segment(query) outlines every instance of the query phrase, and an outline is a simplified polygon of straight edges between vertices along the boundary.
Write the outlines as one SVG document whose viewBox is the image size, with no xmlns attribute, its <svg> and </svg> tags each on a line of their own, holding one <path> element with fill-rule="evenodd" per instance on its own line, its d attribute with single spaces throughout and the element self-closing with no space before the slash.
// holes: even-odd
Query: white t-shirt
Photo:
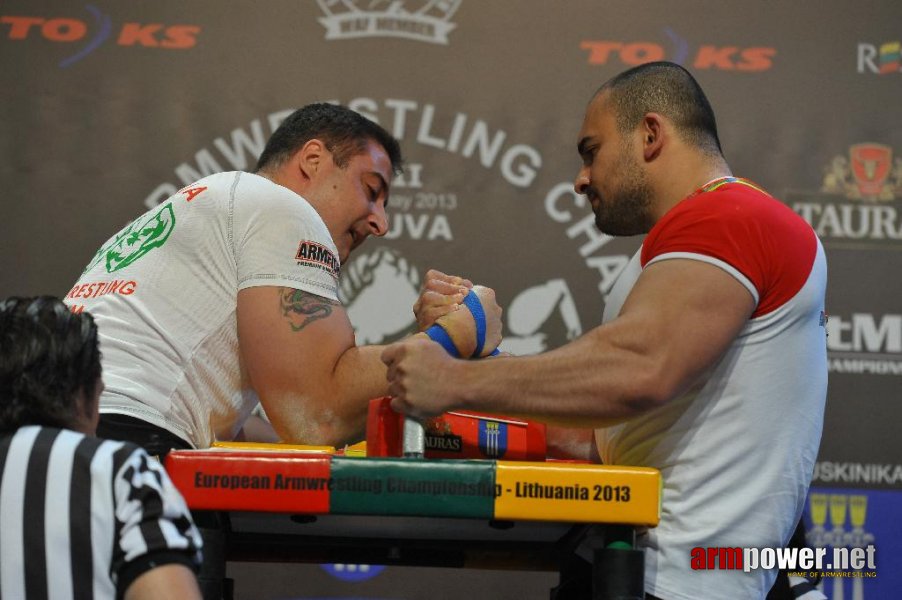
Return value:
<svg viewBox="0 0 902 600">
<path fill-rule="evenodd" d="M 763 599 L 775 580 L 776 570 L 692 570 L 692 548 L 784 547 L 801 515 L 822 432 L 827 380 L 825 314 L 826 263 L 823 249 L 809 225 L 778 201 L 741 183 L 729 183 L 715 190 L 684 199 L 656 224 L 615 285 L 605 310 L 604 322 L 616 317 L 642 270 L 650 264 L 671 259 L 700 260 L 723 269 L 746 287 L 756 302 L 756 310 L 719 362 L 687 393 L 660 407 L 618 426 L 596 430 L 600 458 L 607 464 L 652 466 L 660 470 L 663 478 L 662 521 L 639 540 L 646 548 L 646 592 L 669 600 L 732 599 Z"/>
<path fill-rule="evenodd" d="M 183 189 L 127 226 L 104 244 L 65 299 L 73 310 L 87 310 L 94 316 L 99 330 L 105 391 L 101 397 L 100 412 L 130 415 L 163 428 L 198 447 L 208 447 L 215 439 L 231 440 L 257 402 L 239 358 L 236 312 L 238 290 L 259 286 L 285 286 L 337 301 L 339 262 L 337 250 L 322 219 L 307 201 L 295 193 L 260 176 L 242 172 L 213 174 Z"/>
</svg>

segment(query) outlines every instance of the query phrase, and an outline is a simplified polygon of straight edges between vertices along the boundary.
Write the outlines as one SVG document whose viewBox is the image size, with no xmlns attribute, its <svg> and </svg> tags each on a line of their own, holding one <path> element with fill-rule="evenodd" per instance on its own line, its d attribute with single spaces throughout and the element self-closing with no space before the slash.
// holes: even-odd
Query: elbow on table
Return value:
<svg viewBox="0 0 902 600">
<path fill-rule="evenodd" d="M 259 395 L 261 403 L 276 434 L 282 443 L 338 447 L 362 439 L 366 421 L 366 410 L 354 410 L 334 401 L 335 393 L 314 394 L 312 393 L 300 394 L 296 391 L 276 390 L 267 390 Z"/>
<path fill-rule="evenodd" d="M 281 427 L 276 429 L 283 443 L 308 445 L 315 446 L 321 446 L 342 447 L 347 441 L 349 436 L 331 424 L 327 423 L 311 423 L 309 422 L 300 427 Z"/>
<path fill-rule="evenodd" d="M 359 441 L 363 438 L 363 428 L 365 424 L 359 424 L 350 419 L 339 418 L 332 415 L 322 415 L 323 418 L 314 417 L 291 423 L 282 423 L 274 428 L 280 436 L 282 442 L 287 443 L 320 446 L 329 446 L 337 448 Z"/>
</svg>

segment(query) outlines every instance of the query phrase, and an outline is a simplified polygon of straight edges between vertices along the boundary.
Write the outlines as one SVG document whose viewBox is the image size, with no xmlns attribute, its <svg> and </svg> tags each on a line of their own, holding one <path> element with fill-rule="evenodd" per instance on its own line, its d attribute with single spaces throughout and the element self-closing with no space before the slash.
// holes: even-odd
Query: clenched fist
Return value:
<svg viewBox="0 0 902 600">
<path fill-rule="evenodd" d="M 450 336 L 461 357 L 472 357 L 477 348 L 477 325 L 472 311 L 467 308 L 464 298 L 472 292 L 478 300 L 482 308 L 479 312 L 483 314 L 485 321 L 483 345 L 479 353 L 480 357 L 490 354 L 500 343 L 502 335 L 501 308 L 497 303 L 493 289 L 482 286 L 474 286 L 470 280 L 457 276 L 448 275 L 436 270 L 431 270 L 427 272 L 418 300 L 413 306 L 419 330 L 424 331 L 434 324 L 440 325 Z"/>
<path fill-rule="evenodd" d="M 448 312 L 435 322 L 444 328 L 449 334 L 462 357 L 472 357 L 477 349 L 477 330 L 476 323 L 473 313 L 468 309 L 462 309 Z M 494 290 L 483 286 L 475 285 L 471 290 L 477 297 L 484 313 L 485 325 L 484 342 L 477 357 L 483 357 L 489 355 L 500 344 L 502 337 L 501 308 L 496 302 Z"/>
<path fill-rule="evenodd" d="M 388 368 L 387 375 L 393 410 L 407 414 L 421 420 L 439 415 L 458 406 L 460 400 L 456 396 L 455 373 L 457 366 L 466 364 L 449 356 L 441 346 L 421 335 L 389 345 L 383 350 L 381 358 Z"/>
<path fill-rule="evenodd" d="M 472 281 L 456 276 L 448 275 L 436 270 L 429 270 L 426 274 L 425 279 L 418 298 L 413 307 L 419 331 L 424 331 L 435 323 L 437 319 L 453 311 L 460 309 L 463 299 L 473 286 Z"/>
</svg>

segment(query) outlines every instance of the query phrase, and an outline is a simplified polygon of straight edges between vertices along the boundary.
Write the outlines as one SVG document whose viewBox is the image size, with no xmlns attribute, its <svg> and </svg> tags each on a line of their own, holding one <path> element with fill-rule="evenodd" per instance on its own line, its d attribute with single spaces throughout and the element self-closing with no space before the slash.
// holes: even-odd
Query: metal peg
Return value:
<svg viewBox="0 0 902 600">
<path fill-rule="evenodd" d="M 405 417 L 403 425 L 403 431 L 402 454 L 403 458 L 411 458 L 420 459 L 424 458 L 425 446 L 425 431 L 423 425 L 418 421 L 409 417 Z"/>
</svg>

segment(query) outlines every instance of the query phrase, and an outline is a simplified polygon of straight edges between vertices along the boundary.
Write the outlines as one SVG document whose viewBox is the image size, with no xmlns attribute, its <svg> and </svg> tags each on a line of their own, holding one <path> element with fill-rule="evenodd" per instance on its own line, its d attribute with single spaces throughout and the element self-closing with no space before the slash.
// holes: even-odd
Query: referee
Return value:
<svg viewBox="0 0 902 600">
<path fill-rule="evenodd" d="M 62 302 L 50 296 L 30 299 L 13 298 L 0 302 L 0 599 L 98 599 L 201 598 L 194 573 L 200 561 L 200 539 L 184 502 L 160 465 L 138 446 L 129 443 L 99 440 L 93 436 L 98 422 L 98 398 L 103 387 L 96 327 L 89 313 L 72 314 Z"/>
</svg>

